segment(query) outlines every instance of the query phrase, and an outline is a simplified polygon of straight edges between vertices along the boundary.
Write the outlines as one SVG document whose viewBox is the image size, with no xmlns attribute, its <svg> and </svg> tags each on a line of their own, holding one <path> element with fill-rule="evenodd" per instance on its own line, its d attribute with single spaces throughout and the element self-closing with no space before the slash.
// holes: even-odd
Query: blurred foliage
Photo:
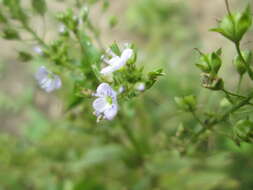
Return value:
<svg viewBox="0 0 253 190">
<path fill-rule="evenodd" d="M 187 189 L 192 190 L 198 189 L 209 190 L 249 190 L 253 189 L 252 172 L 253 167 L 252 156 L 253 150 L 252 145 L 244 143 L 239 147 L 224 135 L 209 136 L 207 131 L 196 144 L 189 144 L 187 138 L 190 132 L 200 128 L 199 123 L 188 114 L 177 110 L 173 97 L 181 95 L 185 97 L 177 100 L 181 106 L 183 101 L 189 103 L 185 109 L 195 109 L 196 100 L 214 109 L 218 106 L 212 102 L 220 95 L 196 99 L 188 94 L 202 93 L 207 94 L 206 90 L 199 91 L 198 77 L 194 68 L 194 56 L 186 50 L 200 43 L 194 27 L 189 25 L 192 14 L 184 1 L 154 0 L 138 0 L 131 2 L 126 12 L 127 27 L 130 34 L 142 40 L 144 48 L 142 60 L 143 64 L 148 63 L 148 68 L 160 66 L 165 69 L 167 75 L 156 85 L 154 89 L 122 106 L 122 113 L 115 121 L 96 124 L 93 116 L 86 113 L 91 112 L 90 107 L 77 107 L 71 112 L 61 113 L 57 116 L 53 117 L 55 105 L 59 100 L 64 107 L 66 103 L 55 97 L 50 97 L 38 91 L 34 84 L 28 83 L 22 85 L 22 92 L 12 94 L 5 88 L 1 88 L 0 97 L 0 119 L 2 123 L 0 129 L 0 190 L 21 190 L 25 189 L 38 190 L 158 190 L 172 189 L 177 190 Z M 35 12 L 40 15 L 44 15 L 51 2 L 46 6 L 42 0 L 34 0 L 33 3 Z M 0 63 L 0 84 L 9 82 L 8 73 L 10 69 L 7 65 Z M 3 34 L 9 39 L 14 39 L 19 36 L 11 29 Z M 19 63 L 24 66 L 27 75 L 31 76 L 34 65 Z M 8 130 L 8 120 L 16 120 L 14 132 Z M 27 19 L 17 6 L 12 15 L 15 19 L 18 14 Z M 21 61 L 30 61 L 30 54 L 23 52 Z M 239 138 L 244 138 L 240 135 L 242 123 L 238 123 L 236 132 Z M 69 96 L 69 91 L 59 91 L 59 97 Z M 38 100 L 39 98 L 52 100 L 43 104 Z M 104 8 L 108 6 L 109 1 L 102 1 Z M 77 0 L 74 4 L 79 5 L 85 1 Z M 111 24 L 116 24 L 115 17 L 112 17 Z M 222 102 L 225 110 L 229 102 Z M 45 60 L 35 60 L 37 65 Z M 17 118 L 19 116 L 24 118 L 21 123 Z M 65 60 L 65 51 L 60 58 Z M 76 54 L 74 47 L 70 52 Z M 4 20 L 0 13 L 0 22 Z M 74 84 L 65 84 L 71 88 Z M 92 0 L 86 3 L 97 3 Z M 244 111 L 252 113 L 248 108 Z M 228 134 L 225 128 L 223 133 Z M 57 53 L 63 53 L 56 49 Z M 121 18 L 117 18 L 120 23 Z M 83 100 L 85 105 L 87 100 Z"/>
</svg>

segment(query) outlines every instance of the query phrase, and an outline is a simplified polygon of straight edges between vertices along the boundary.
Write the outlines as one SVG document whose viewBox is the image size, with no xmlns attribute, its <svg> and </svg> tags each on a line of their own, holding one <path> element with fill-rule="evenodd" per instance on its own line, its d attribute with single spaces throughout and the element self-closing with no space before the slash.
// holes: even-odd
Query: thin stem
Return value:
<svg viewBox="0 0 253 190">
<path fill-rule="evenodd" d="M 252 69 L 251 69 L 249 64 L 247 63 L 242 54 L 240 47 L 240 43 L 238 42 L 234 44 L 236 45 L 235 46 L 238 54 L 240 58 L 246 67 L 248 74 L 251 79 L 252 81 L 253 79 L 253 73 Z"/>
<path fill-rule="evenodd" d="M 229 95 L 241 98 L 248 98 L 246 97 L 232 92 L 230 92 L 224 89 L 221 90 L 227 95 Z"/>
<path fill-rule="evenodd" d="M 204 121 L 203 123 L 200 118 L 197 116 L 195 111 L 193 110 L 192 109 L 191 113 L 195 119 L 197 121 L 198 121 L 199 124 L 203 126 L 201 127 L 205 127 Z"/>
<path fill-rule="evenodd" d="M 229 3 L 228 0 L 225 0 L 226 7 L 227 11 L 230 16 L 232 15 L 230 9 Z"/>
<path fill-rule="evenodd" d="M 237 93 L 241 92 L 240 91 L 243 78 L 243 75 L 241 75 L 240 74 L 238 83 L 237 88 Z"/>
<path fill-rule="evenodd" d="M 226 97 L 229 101 L 229 102 L 233 104 L 234 102 L 230 96 L 230 94 L 224 89 L 221 90 L 225 93 Z"/>
<path fill-rule="evenodd" d="M 252 93 L 249 97 L 241 101 L 237 104 L 235 105 L 223 114 L 220 118 L 216 119 L 213 120 L 208 122 L 208 120 L 205 124 L 204 122 L 204 127 L 197 133 L 191 138 L 194 139 L 196 138 L 203 133 L 208 129 L 210 129 L 216 125 L 217 124 L 221 122 L 224 122 L 230 114 L 234 113 L 235 112 L 241 108 L 242 107 L 248 104 L 250 104 L 249 101 L 253 98 L 253 94 Z"/>
<path fill-rule="evenodd" d="M 96 41 L 100 49 L 104 51 L 105 49 L 99 34 L 97 32 L 95 28 L 90 21 L 91 20 L 87 20 L 87 25 L 88 23 L 89 28 L 93 34 Z"/>
<path fill-rule="evenodd" d="M 35 31 L 33 31 L 33 30 L 27 23 L 23 22 L 22 21 L 23 28 L 29 32 L 34 38 L 36 41 L 37 39 L 37 42 L 46 47 L 47 46 L 43 40 L 39 37 Z"/>
</svg>

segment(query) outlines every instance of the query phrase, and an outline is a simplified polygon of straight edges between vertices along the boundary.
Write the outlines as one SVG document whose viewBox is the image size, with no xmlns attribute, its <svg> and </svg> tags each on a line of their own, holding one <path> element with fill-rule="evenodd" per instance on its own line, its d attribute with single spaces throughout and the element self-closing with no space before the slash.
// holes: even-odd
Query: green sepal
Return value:
<svg viewBox="0 0 253 190">
<path fill-rule="evenodd" d="M 196 108 L 197 100 L 196 102 L 196 97 L 192 95 L 188 95 L 190 96 L 180 97 L 175 97 L 174 99 L 176 103 L 182 110 L 187 111 L 194 111 Z"/>
<path fill-rule="evenodd" d="M 248 31 L 252 24 L 252 18 L 250 6 L 248 5 L 243 12 L 244 13 L 232 13 L 225 16 L 219 23 L 217 28 L 214 28 L 209 31 L 212 31 L 217 32 L 223 35 L 223 36 L 236 43 L 239 43 L 242 38 L 243 38 L 244 34 Z"/>
</svg>

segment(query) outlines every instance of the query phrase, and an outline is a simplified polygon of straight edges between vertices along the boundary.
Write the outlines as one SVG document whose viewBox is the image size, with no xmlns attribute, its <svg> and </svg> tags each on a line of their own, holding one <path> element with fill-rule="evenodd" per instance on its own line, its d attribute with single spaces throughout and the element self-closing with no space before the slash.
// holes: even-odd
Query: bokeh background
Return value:
<svg viewBox="0 0 253 190">
<path fill-rule="evenodd" d="M 107 122 L 100 126 L 93 122 L 93 114 L 83 111 L 83 120 L 71 121 L 64 111 L 64 104 L 63 99 L 66 94 L 61 91 L 52 94 L 48 94 L 39 89 L 34 78 L 35 67 L 32 62 L 24 63 L 18 60 L 16 50 L 24 50 L 32 51 L 37 44 L 29 42 L 19 43 L 12 41 L 1 40 L 0 63 L 0 190 L 132 190 L 194 190 L 198 188 L 205 190 L 253 190 L 253 145 L 244 144 L 240 147 L 223 135 L 207 138 L 204 145 L 189 147 L 185 155 L 184 144 L 180 143 L 176 146 L 173 140 L 175 132 L 182 124 L 186 129 L 198 125 L 189 115 L 178 110 L 174 102 L 174 96 L 193 94 L 197 96 L 201 109 L 214 110 L 218 108 L 220 95 L 201 88 L 199 80 L 199 72 L 194 65 L 197 59 L 196 47 L 208 52 L 223 47 L 225 64 L 221 72 L 229 88 L 235 88 L 237 77 L 236 72 L 231 63 L 235 51 L 231 43 L 219 35 L 208 31 L 212 27 L 216 26 L 217 20 L 223 17 L 225 12 L 224 0 L 110 0 L 110 7 L 106 13 L 102 13 L 102 4 L 99 2 L 92 6 L 90 10 L 92 20 L 100 29 L 102 43 L 107 46 L 114 42 L 133 42 L 138 48 L 138 60 L 148 70 L 162 67 L 166 74 L 155 86 L 133 102 L 135 108 L 122 108 L 127 110 L 129 117 L 125 119 L 119 119 L 114 123 Z M 70 0 L 61 1 L 47 0 L 49 9 L 45 19 L 47 33 L 45 37 L 48 42 L 57 37 L 58 24 L 52 19 L 55 13 L 74 5 L 74 1 Z M 145 156 L 145 162 L 139 162 L 137 157 L 130 150 L 131 146 L 119 126 L 120 124 L 129 126 L 143 148 L 148 145 L 151 150 L 149 154 Z M 252 0 L 230 0 L 232 10 L 240 10 L 248 3 L 253 4 Z M 40 18 L 34 17 L 32 23 L 33 28 L 41 35 L 45 29 L 45 25 Z M 244 41 L 243 46 L 252 48 L 251 34 Z M 110 21 L 117 18 L 118 23 L 114 28 L 110 28 Z M 246 82 L 242 89 L 251 88 L 251 84 Z"/>
</svg>

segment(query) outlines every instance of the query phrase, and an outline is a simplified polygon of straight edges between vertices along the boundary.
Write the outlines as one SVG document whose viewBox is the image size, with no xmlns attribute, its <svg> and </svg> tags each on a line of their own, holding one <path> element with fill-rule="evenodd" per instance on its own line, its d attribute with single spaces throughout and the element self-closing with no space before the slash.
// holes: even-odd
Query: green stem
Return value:
<svg viewBox="0 0 253 190">
<path fill-rule="evenodd" d="M 243 56 L 240 48 L 240 43 L 238 42 L 234 44 L 236 45 L 235 46 L 238 54 L 240 58 L 246 67 L 248 74 L 251 79 L 252 81 L 253 79 L 253 72 L 250 66 L 246 61 Z"/>
<path fill-rule="evenodd" d="M 191 113 L 195 119 L 197 122 L 198 120 L 198 122 L 204 129 L 205 125 L 204 122 L 202 122 L 200 118 L 197 116 L 195 111 L 193 110 L 192 109 Z"/>
<path fill-rule="evenodd" d="M 248 98 L 246 97 L 232 92 L 230 92 L 224 89 L 221 90 L 227 95 L 229 95 L 241 98 Z"/>
<path fill-rule="evenodd" d="M 243 79 L 243 75 L 241 75 L 240 74 L 238 83 L 237 88 L 237 92 L 238 94 L 241 88 L 241 84 Z"/>
<path fill-rule="evenodd" d="M 200 135 L 206 131 L 207 129 L 211 129 L 213 127 L 217 124 L 221 122 L 224 122 L 230 114 L 234 113 L 235 112 L 241 108 L 242 107 L 248 104 L 250 104 L 249 102 L 253 97 L 253 92 L 250 96 L 245 99 L 241 101 L 237 104 L 232 107 L 221 116 L 220 118 L 205 122 L 202 129 L 197 133 L 193 136 L 193 139 L 195 139 Z"/>
<path fill-rule="evenodd" d="M 22 22 L 23 28 L 32 35 L 35 40 L 37 40 L 37 42 L 46 47 L 47 45 L 45 43 L 37 34 L 26 22 Z"/>
</svg>

